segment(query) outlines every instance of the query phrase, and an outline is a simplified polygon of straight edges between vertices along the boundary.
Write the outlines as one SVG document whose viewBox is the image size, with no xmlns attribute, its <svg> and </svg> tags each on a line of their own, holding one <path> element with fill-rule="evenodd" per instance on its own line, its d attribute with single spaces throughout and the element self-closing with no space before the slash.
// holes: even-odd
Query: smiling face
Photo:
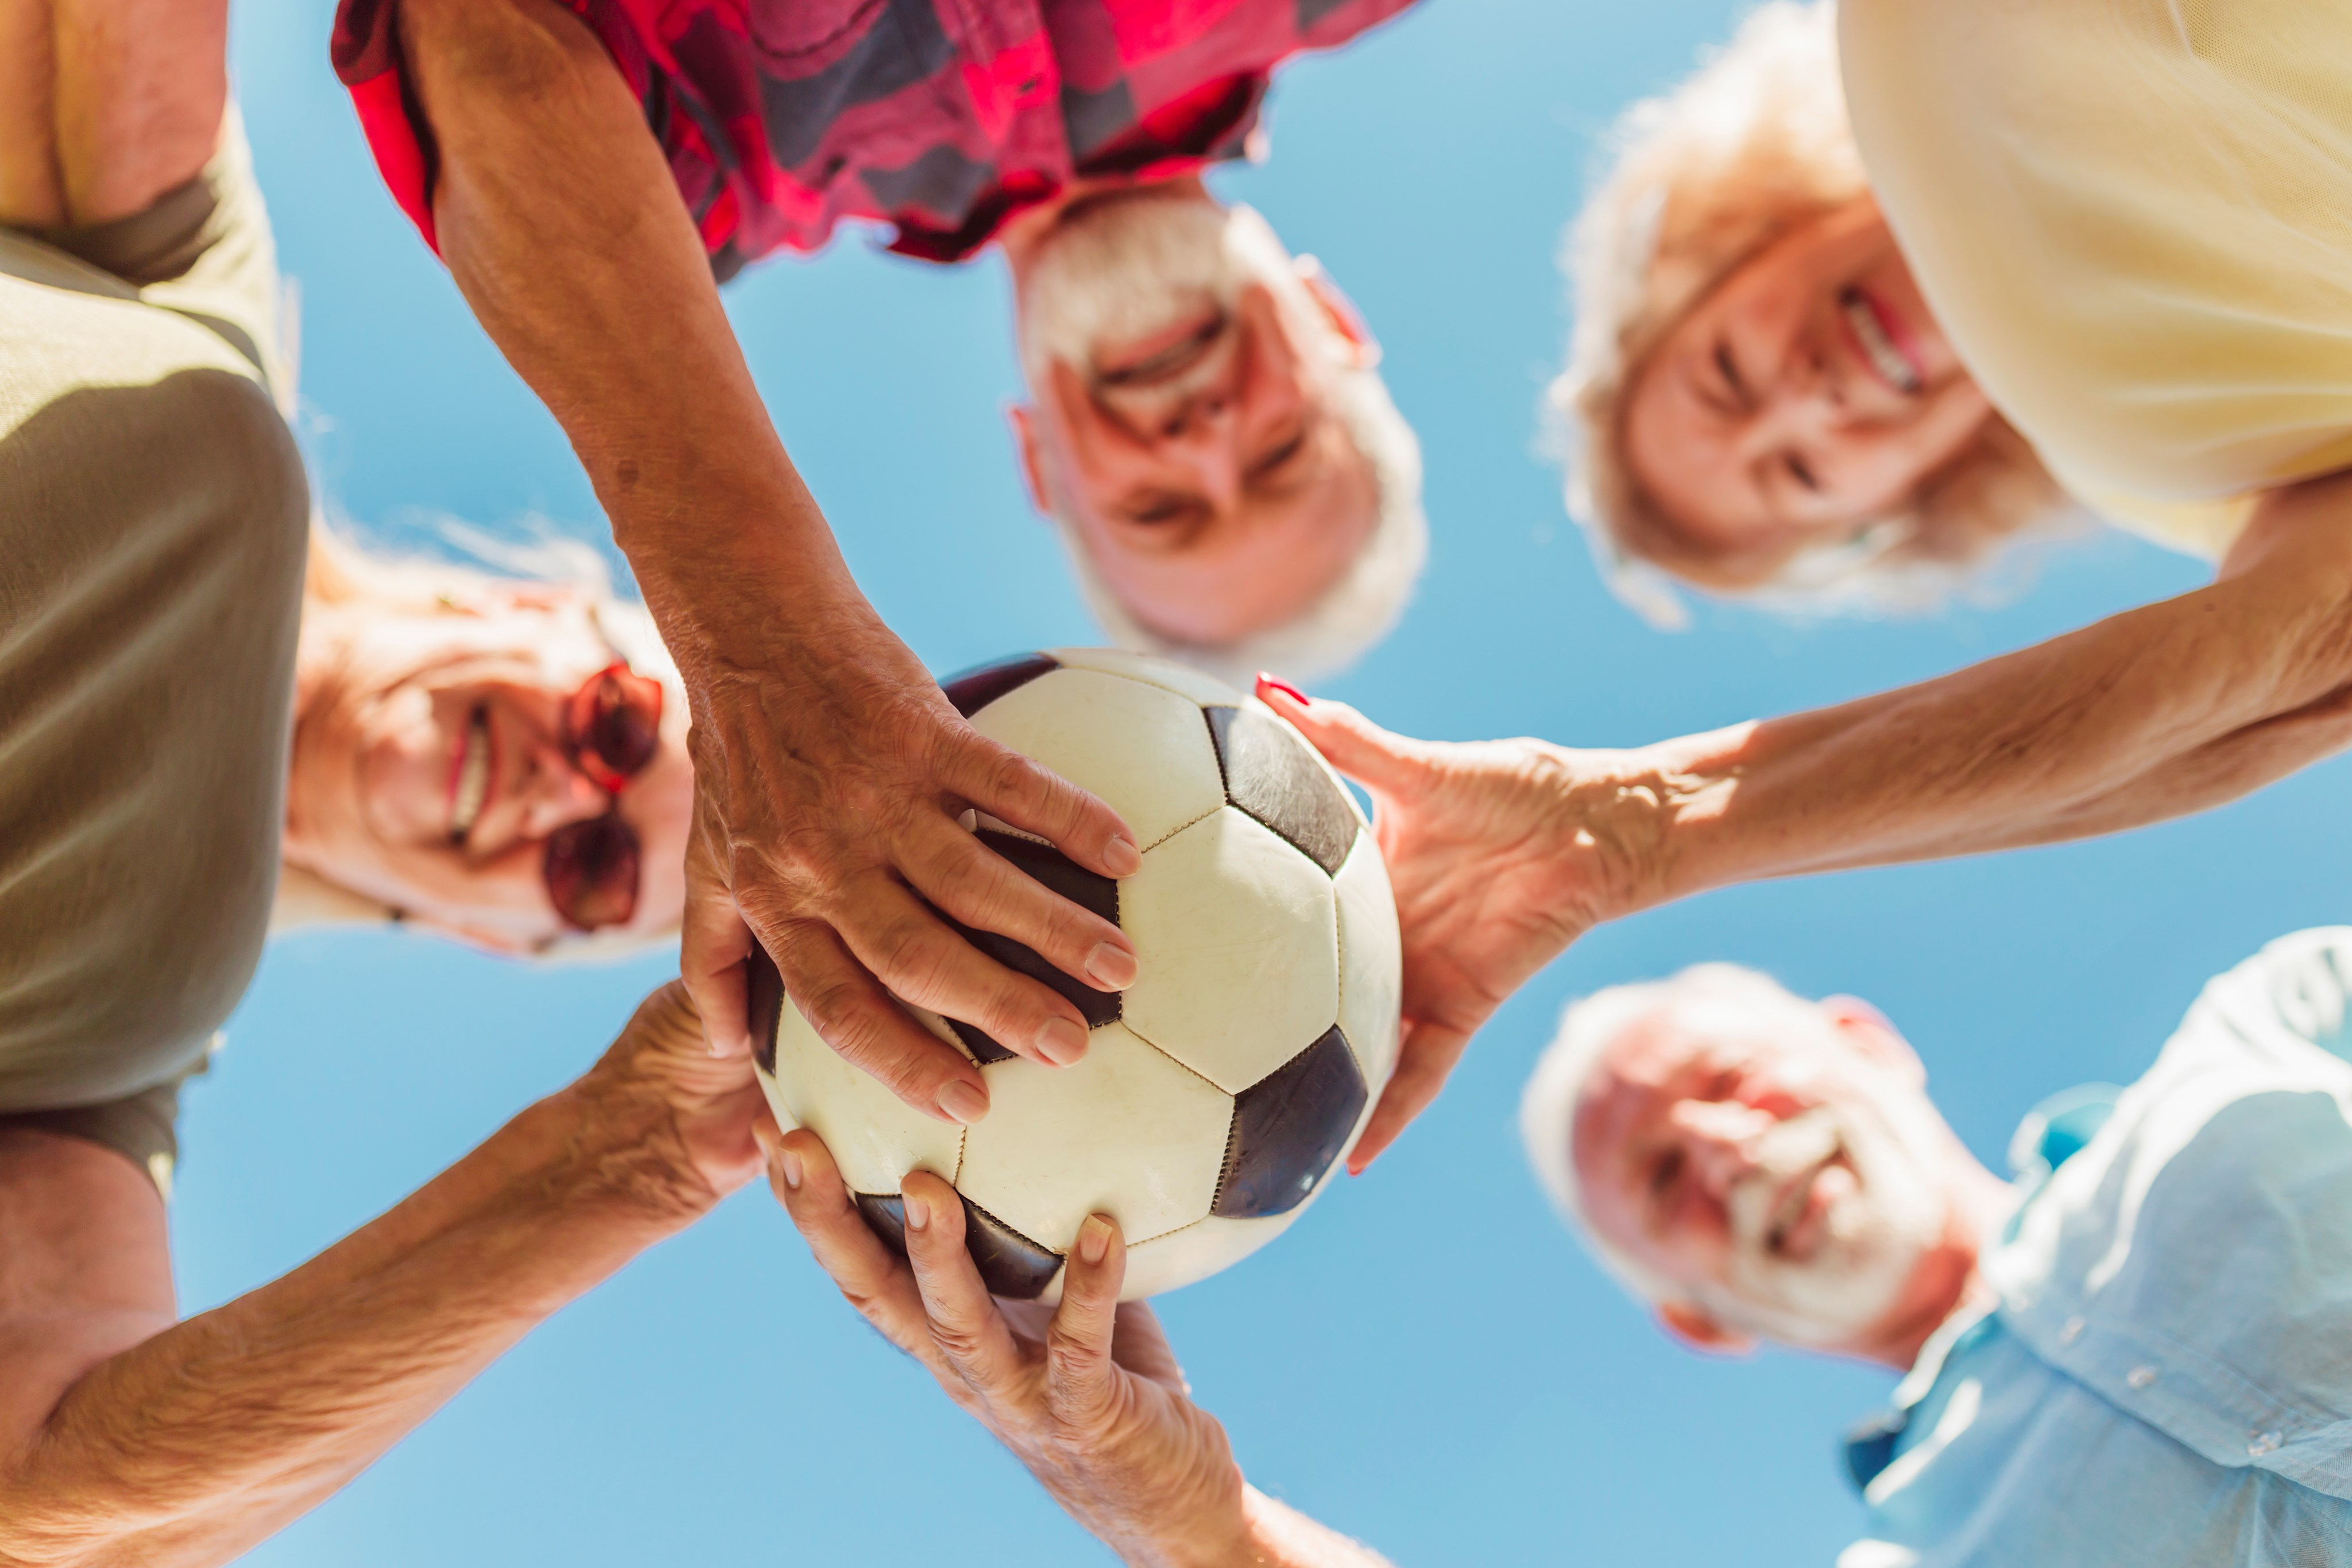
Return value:
<svg viewBox="0 0 2352 1568">
<path fill-rule="evenodd" d="M 557 913 L 547 885 L 548 840 L 563 829 L 616 813 L 639 838 L 639 894 L 625 931 L 657 932 L 676 925 L 683 902 L 683 855 L 693 788 L 683 702 L 663 702 L 652 759 L 623 780 L 605 774 L 570 744 L 575 695 L 616 657 L 577 594 L 520 585 L 462 607 L 404 614 L 365 603 L 316 612 L 305 631 L 305 653 L 289 786 L 286 858 L 341 886 L 394 907 L 417 922 L 497 951 L 534 951 L 572 929 Z"/>
<path fill-rule="evenodd" d="M 1951 1136 L 1926 1098 L 1916 1058 L 1875 1012 L 1843 998 L 1814 1005 L 1791 999 L 1788 1016 L 1736 1017 L 1720 1007 L 1685 1012 L 1667 1005 L 1635 1019 L 1604 1047 L 1574 1109 L 1574 1176 L 1590 1224 L 1609 1245 L 1682 1294 L 1660 1305 L 1672 1326 L 1702 1342 L 1742 1333 L 1817 1348 L 1860 1349 L 1878 1329 L 1912 1312 L 1956 1200 Z"/>
<path fill-rule="evenodd" d="M 1104 582 L 1141 624 L 1177 642 L 1222 646 L 1293 620 L 1339 580 L 1371 536 L 1381 499 L 1372 466 L 1332 404 L 1339 377 L 1368 372 L 1376 354 L 1353 310 L 1316 268 L 1294 265 L 1254 213 L 1219 208 L 1194 180 L 1082 198 L 1006 236 L 1019 290 L 1020 336 L 1035 405 L 1014 412 L 1024 462 L 1041 506 L 1066 516 Z"/>
<path fill-rule="evenodd" d="M 1965 448 L 1992 416 L 1990 403 L 1959 362 L 1927 308 L 1874 203 L 1865 199 L 1844 205 L 1790 232 L 1730 272 L 1670 329 L 1644 362 L 1628 392 L 1622 439 L 1632 478 L 1696 545 L 1725 555 L 1756 557 L 1847 538 L 1906 508 L 1930 477 Z"/>
</svg>

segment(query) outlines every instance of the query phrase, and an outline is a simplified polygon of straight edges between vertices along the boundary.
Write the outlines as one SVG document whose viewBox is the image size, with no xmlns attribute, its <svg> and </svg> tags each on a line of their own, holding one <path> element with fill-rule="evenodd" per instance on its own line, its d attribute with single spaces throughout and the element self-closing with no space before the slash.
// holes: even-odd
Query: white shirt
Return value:
<svg viewBox="0 0 2352 1568">
<path fill-rule="evenodd" d="M 2224 1564 L 2352 1565 L 2352 1061 L 2347 997 L 2352 997 L 2352 926 L 2287 936 L 2209 984 L 2148 1073 L 2126 1092 L 2090 1143 L 2040 1182 L 1980 1263 L 2000 1301 L 1990 1316 L 1947 1323 L 1896 1396 L 1909 1417 L 1892 1458 L 1864 1489 L 1871 1532 L 1840 1555 L 1839 1568 L 1955 1568 L 1960 1564 L 2137 1568 Z"/>
</svg>

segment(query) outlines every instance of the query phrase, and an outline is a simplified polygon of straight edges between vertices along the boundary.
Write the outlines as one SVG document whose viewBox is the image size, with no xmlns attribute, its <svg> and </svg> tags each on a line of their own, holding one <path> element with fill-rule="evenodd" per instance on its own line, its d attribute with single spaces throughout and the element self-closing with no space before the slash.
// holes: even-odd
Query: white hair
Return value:
<svg viewBox="0 0 2352 1568">
<path fill-rule="evenodd" d="M 1696 1034 L 1752 1032 L 1759 1020 L 1777 1020 L 1801 1035 L 1822 1035 L 1829 1027 L 1816 1005 L 1796 996 L 1768 976 L 1736 965 L 1718 962 L 1693 966 L 1665 979 L 1613 986 L 1568 1005 L 1559 1027 L 1523 1089 L 1519 1116 L 1522 1141 L 1538 1179 L 1563 1217 L 1600 1262 L 1635 1297 L 1653 1306 L 1689 1301 L 1692 1291 L 1632 1256 L 1592 1224 L 1576 1172 L 1575 1126 L 1578 1108 L 1604 1054 L 1633 1028 L 1667 1013 Z"/>
<path fill-rule="evenodd" d="M 1143 624 L 1118 597 L 1093 559 L 1073 504 L 1049 464 L 1045 477 L 1045 503 L 1068 554 L 1082 597 L 1105 634 L 1121 647 L 1176 659 L 1244 688 L 1258 670 L 1274 670 L 1305 682 L 1321 679 L 1349 667 L 1386 636 L 1402 618 L 1425 562 L 1428 546 L 1420 444 L 1373 365 L 1341 369 L 1332 385 L 1331 410 L 1372 472 L 1378 500 L 1374 527 L 1353 561 L 1333 584 L 1291 621 L 1226 643 L 1196 643 L 1167 636 Z M 1304 291 L 1292 257 L 1263 217 L 1244 205 L 1227 212 L 1226 245 L 1236 260 L 1275 291 L 1286 311 L 1298 316 L 1295 297 Z M 1043 384 L 1043 371 L 1031 366 L 1033 384 Z"/>
</svg>

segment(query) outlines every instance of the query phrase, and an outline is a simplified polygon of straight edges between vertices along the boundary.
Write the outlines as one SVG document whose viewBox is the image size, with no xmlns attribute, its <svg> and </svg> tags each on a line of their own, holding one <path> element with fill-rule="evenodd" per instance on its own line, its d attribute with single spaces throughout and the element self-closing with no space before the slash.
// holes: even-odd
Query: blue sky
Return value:
<svg viewBox="0 0 2352 1568">
<path fill-rule="evenodd" d="M 1590 936 L 1499 1015 L 1434 1111 L 1367 1177 L 1342 1185 L 1277 1247 L 1162 1305 L 1202 1401 L 1223 1418 L 1254 1480 L 1409 1563 L 1828 1563 L 1853 1527 L 1833 1439 L 1885 1394 L 1886 1375 L 1782 1354 L 1729 1363 L 1689 1355 L 1656 1333 L 1557 1228 L 1525 1171 L 1510 1130 L 1517 1084 L 1569 996 L 1712 957 L 1758 964 L 1811 994 L 1845 989 L 1876 1000 L 1921 1048 L 1943 1108 L 1977 1152 L 1996 1162 L 2018 1115 L 2054 1088 L 2137 1074 L 2203 978 L 2282 931 L 2345 918 L 2347 768 L 2333 763 L 2206 818 L 2088 845 L 1728 891 Z M 1293 67 L 1273 98 L 1274 161 L 1218 177 L 1349 288 L 1384 342 L 1391 386 L 1424 441 L 1434 542 L 1429 578 L 1403 630 L 1333 691 L 1400 729 L 1450 738 L 1528 732 L 1579 745 L 1630 744 L 1918 679 L 2198 582 L 2197 566 L 2109 535 L 2060 552 L 2008 607 L 1902 624 L 1793 625 L 1716 609 L 1679 637 L 1649 632 L 1601 591 L 1538 449 L 1537 407 L 1568 329 L 1555 254 L 1603 126 L 1623 102 L 1669 82 L 1734 12 L 1722 3 L 1432 0 L 1352 50 Z M 266 1564 L 740 1562 L 1034 1565 L 1105 1560 L 1013 1463 L 841 1305 L 763 1192 L 747 1193 L 555 1319 L 341 1496 L 253 1554 Z M 197 1311 L 271 1278 L 373 1215 L 592 1060 L 665 965 L 530 970 L 397 934 L 289 939 L 270 952 L 214 1073 L 189 1092 L 175 1233 L 184 1306 Z M 1017 484 L 1002 410 L 1017 388 L 1001 269 L 908 264 L 851 236 L 823 258 L 755 268 L 729 302 L 778 423 L 879 609 L 935 669 L 1091 636 Z M 303 286 L 305 397 L 322 489 L 352 518 L 398 537 L 438 512 L 503 528 L 535 515 L 593 537 L 603 524 L 559 432 L 495 353 L 379 185 L 327 63 L 327 0 L 238 0 L 234 58 L 286 266 Z"/>
</svg>

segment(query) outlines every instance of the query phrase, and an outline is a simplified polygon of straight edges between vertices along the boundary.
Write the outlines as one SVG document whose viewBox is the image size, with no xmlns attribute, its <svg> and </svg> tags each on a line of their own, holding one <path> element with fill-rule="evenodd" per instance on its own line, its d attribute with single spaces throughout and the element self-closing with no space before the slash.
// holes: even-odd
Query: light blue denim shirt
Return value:
<svg viewBox="0 0 2352 1568">
<path fill-rule="evenodd" d="M 2352 1563 L 2352 926 L 2287 936 L 2208 985 L 2147 1076 L 2120 1093 L 2102 1124 L 2092 1096 L 2021 1129 L 2021 1206 L 1981 1260 L 2000 1305 L 1948 1322 L 1925 1349 L 1879 1437 L 1856 1442 L 1869 1532 L 1840 1555 L 1837 1568 L 1954 1568 L 2046 1564 L 2079 1568 Z"/>
</svg>

